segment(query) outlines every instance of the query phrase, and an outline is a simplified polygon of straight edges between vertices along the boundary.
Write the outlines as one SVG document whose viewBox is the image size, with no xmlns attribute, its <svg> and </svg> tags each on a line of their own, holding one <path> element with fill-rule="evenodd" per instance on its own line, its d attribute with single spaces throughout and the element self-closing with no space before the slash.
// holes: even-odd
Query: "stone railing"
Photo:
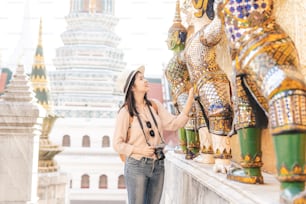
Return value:
<svg viewBox="0 0 306 204">
<path fill-rule="evenodd" d="M 279 183 L 276 178 L 275 175 L 263 173 L 265 184 L 245 184 L 233 181 L 227 179 L 225 174 L 218 173 L 214 173 L 212 169 L 212 165 L 198 163 L 194 161 L 185 159 L 184 155 L 175 153 L 171 151 L 166 153 L 165 168 L 165 179 L 164 192 L 161 204 L 183 204 L 190 203 L 194 204 L 207 203 L 218 203 L 223 204 L 227 203 L 234 204 L 274 204 L 279 203 Z"/>
</svg>

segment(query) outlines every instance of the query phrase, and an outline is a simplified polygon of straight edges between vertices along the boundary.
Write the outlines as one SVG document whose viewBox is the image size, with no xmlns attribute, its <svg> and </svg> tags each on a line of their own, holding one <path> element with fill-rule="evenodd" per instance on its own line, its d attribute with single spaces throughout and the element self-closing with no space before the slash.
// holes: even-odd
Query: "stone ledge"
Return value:
<svg viewBox="0 0 306 204">
<path fill-rule="evenodd" d="M 233 181 L 227 179 L 225 174 L 215 173 L 212 170 L 212 165 L 199 163 L 191 160 L 186 160 L 182 154 L 177 154 L 169 150 L 166 155 L 165 163 L 166 167 L 165 179 L 164 194 L 162 199 L 162 203 L 169 204 L 183 204 L 190 203 L 194 204 L 201 203 L 210 203 L 213 201 L 214 203 L 249 204 L 275 204 L 279 203 L 279 197 L 280 187 L 279 183 L 274 175 L 263 173 L 264 180 L 265 184 L 245 184 Z"/>
</svg>

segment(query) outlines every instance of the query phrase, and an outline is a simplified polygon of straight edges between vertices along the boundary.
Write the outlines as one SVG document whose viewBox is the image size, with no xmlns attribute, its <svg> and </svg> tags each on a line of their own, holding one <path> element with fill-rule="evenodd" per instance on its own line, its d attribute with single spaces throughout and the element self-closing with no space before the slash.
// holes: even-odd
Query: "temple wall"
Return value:
<svg viewBox="0 0 306 204">
<path fill-rule="evenodd" d="M 298 51 L 302 70 L 306 81 L 306 14 L 306 1 L 296 0 L 276 0 L 274 5 L 275 11 L 276 20 L 293 40 L 295 44 Z M 262 141 L 263 161 L 264 165 L 262 168 L 263 171 L 271 173 L 276 173 L 275 162 L 275 155 L 273 147 L 273 143 L 272 138 L 268 130 L 264 130 L 262 136 Z M 217 59 L 218 63 L 225 71 L 228 75 L 231 80 L 232 75 L 231 68 L 231 61 L 225 35 L 222 40 L 217 47 Z M 239 143 L 237 135 L 234 135 L 231 139 L 232 144 L 233 158 L 234 161 L 239 162 L 240 158 L 240 150 Z"/>
</svg>

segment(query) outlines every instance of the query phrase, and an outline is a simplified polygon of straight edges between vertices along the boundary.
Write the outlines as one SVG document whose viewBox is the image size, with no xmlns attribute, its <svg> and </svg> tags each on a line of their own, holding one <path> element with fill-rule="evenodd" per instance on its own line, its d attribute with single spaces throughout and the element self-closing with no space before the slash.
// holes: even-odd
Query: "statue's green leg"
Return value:
<svg viewBox="0 0 306 204">
<path fill-rule="evenodd" d="M 306 173 L 306 163 L 305 159 L 306 143 L 306 133 L 289 133 L 287 134 L 274 135 L 273 138 L 275 148 L 277 164 L 278 179 L 281 183 L 281 194 L 280 199 L 281 203 L 306 203 L 306 192 L 302 193 L 305 189 Z"/>
<path fill-rule="evenodd" d="M 271 130 L 273 137 L 274 146 L 276 157 L 276 166 L 278 174 L 278 179 L 281 183 L 280 187 L 281 191 L 280 199 L 281 203 L 295 203 L 293 204 L 301 203 L 306 204 L 306 198 L 305 184 L 306 178 L 306 163 L 305 159 L 306 143 L 306 108 L 305 104 L 306 100 L 306 90 L 294 89 L 296 90 L 285 90 L 274 95 L 269 102 L 269 107 Z"/>
<path fill-rule="evenodd" d="M 193 130 L 187 129 L 186 130 L 187 146 L 187 150 L 186 159 L 191 159 L 195 158 L 198 154 L 200 149 L 199 137 L 198 132 Z"/>
<path fill-rule="evenodd" d="M 238 129 L 239 143 L 240 141 L 241 157 L 242 161 L 241 162 L 242 169 L 231 169 L 227 174 L 228 179 L 244 183 L 255 184 L 257 183 L 262 184 L 264 183 L 263 177 L 261 173 L 262 162 L 261 141 L 261 128 L 244 128 L 239 130 Z"/>
<path fill-rule="evenodd" d="M 186 132 L 184 128 L 180 128 L 178 131 L 179 143 L 180 148 L 183 153 L 186 154 L 187 152 L 187 143 Z"/>
</svg>

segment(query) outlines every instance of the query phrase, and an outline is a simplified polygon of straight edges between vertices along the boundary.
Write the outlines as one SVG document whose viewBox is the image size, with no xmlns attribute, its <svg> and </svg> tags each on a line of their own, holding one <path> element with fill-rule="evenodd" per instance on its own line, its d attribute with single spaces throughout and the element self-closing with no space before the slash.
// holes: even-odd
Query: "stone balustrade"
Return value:
<svg viewBox="0 0 306 204">
<path fill-rule="evenodd" d="M 233 181 L 227 179 L 225 174 L 215 173 L 212 170 L 212 165 L 198 163 L 192 160 L 186 160 L 184 155 L 175 153 L 170 151 L 166 153 L 165 168 L 166 169 L 165 176 L 164 192 L 161 203 L 166 204 L 184 204 L 188 203 L 195 204 L 205 203 L 224 204 L 275 204 L 279 203 L 279 183 L 274 175 L 265 173 L 263 173 L 265 184 L 245 184 Z"/>
</svg>

